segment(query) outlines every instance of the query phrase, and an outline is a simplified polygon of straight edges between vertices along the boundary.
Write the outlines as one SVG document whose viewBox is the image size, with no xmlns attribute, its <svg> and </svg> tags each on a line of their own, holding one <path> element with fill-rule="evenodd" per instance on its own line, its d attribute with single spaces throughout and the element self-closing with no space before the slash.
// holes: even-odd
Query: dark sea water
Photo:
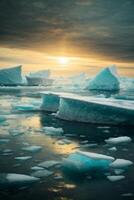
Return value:
<svg viewBox="0 0 134 200">
<path fill-rule="evenodd" d="M 6 116 L 7 120 L 0 124 L 0 139 L 9 139 L 9 142 L 0 144 L 0 173 L 14 173 L 30 175 L 32 172 L 31 167 L 35 166 L 42 161 L 53 160 L 60 161 L 74 151 L 79 150 L 100 153 L 107 155 L 113 156 L 116 158 L 121 158 L 130 160 L 134 162 L 134 127 L 124 126 L 113 126 L 89 124 L 71 122 L 59 120 L 50 113 L 48 113 L 37 111 L 29 111 L 19 112 L 12 108 L 13 107 L 20 104 L 30 104 L 39 105 L 41 100 L 38 95 L 33 95 L 33 93 L 25 92 L 16 92 L 11 91 L 5 92 L 1 91 L 0 96 L 0 114 Z M 0 190 L 0 199 L 3 200 L 101 200 L 99 199 L 110 200 L 134 199 L 134 169 L 132 165 L 123 175 L 125 175 L 125 179 L 115 182 L 111 182 L 104 177 L 95 178 L 93 177 L 82 177 L 64 174 L 64 173 L 60 167 L 53 167 L 48 169 L 54 173 L 47 177 L 43 177 L 39 182 L 27 188 L 18 188 L 20 189 L 11 188 Z M 110 137 L 117 137 L 119 136 L 129 136 L 133 139 L 131 143 L 117 146 L 117 151 L 110 151 L 104 140 Z M 56 136 L 46 135 L 42 130 L 43 127 L 50 127 L 61 128 L 65 131 L 60 135 L 54 135 Z M 22 148 L 32 145 L 37 145 L 42 146 L 42 150 L 34 153 L 24 151 Z M 26 161 L 14 160 L 18 156 L 32 156 L 32 158 Z M 128 98 L 133 98 L 133 93 L 131 89 L 127 94 Z M 120 92 L 119 97 L 125 94 L 126 96 L 126 91 L 124 90 Z M 60 143 L 64 139 L 71 141 L 68 143 Z M 97 93 L 86 93 L 86 95 L 97 95 Z M 4 153 L 6 149 L 10 149 L 12 152 Z M 106 93 L 107 98 L 112 94 Z M 16 129 L 19 134 L 14 134 Z M 85 144 L 95 144 L 90 146 Z M 111 95 L 117 95 L 116 93 Z"/>
</svg>

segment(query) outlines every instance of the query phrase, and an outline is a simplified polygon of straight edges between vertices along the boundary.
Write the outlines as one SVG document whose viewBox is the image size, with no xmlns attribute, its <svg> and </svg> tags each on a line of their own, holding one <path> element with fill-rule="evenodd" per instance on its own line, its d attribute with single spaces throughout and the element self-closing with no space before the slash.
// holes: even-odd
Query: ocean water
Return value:
<svg viewBox="0 0 134 200">
<path fill-rule="evenodd" d="M 37 166 L 40 162 L 53 160 L 60 162 L 71 153 L 80 150 L 99 153 L 107 155 L 130 160 L 134 162 L 134 127 L 124 126 L 113 126 L 78 123 L 60 120 L 50 113 L 30 109 L 22 111 L 18 111 L 15 106 L 24 104 L 38 106 L 41 101 L 39 94 L 41 88 L 36 90 L 31 88 L 31 89 L 2 89 L 0 91 L 0 114 L 8 119 L 0 124 L 0 173 L 14 173 L 30 175 L 33 173 L 32 167 Z M 72 200 L 96 200 L 100 199 L 107 200 L 107 199 L 111 200 L 116 199 L 120 200 L 125 199 L 134 199 L 134 170 L 133 166 L 122 174 L 125 175 L 125 179 L 115 182 L 111 182 L 104 177 L 100 177 L 78 176 L 65 174 L 59 165 L 51 167 L 47 169 L 53 173 L 51 175 L 42 177 L 40 181 L 29 187 L 0 189 L 0 199 L 3 200 L 25 200 Z M 106 92 L 102 93 L 77 90 L 72 91 L 84 95 L 105 95 L 106 97 L 115 96 L 118 98 L 125 98 L 133 100 L 134 98 L 134 91 L 132 85 L 132 81 L 128 81 L 126 85 L 121 90 L 119 93 L 110 93 Z M 120 136 L 128 136 L 132 138 L 132 143 L 117 146 L 117 151 L 110 151 L 104 140 L 110 137 L 117 137 Z M 49 127 L 62 128 L 64 132 L 60 134 L 46 134 L 42 127 Z M 40 146 L 43 148 L 38 151 L 25 151 L 24 148 L 30 146 Z M 24 157 L 29 156 L 33 157 L 25 161 L 14 159 L 17 157 Z M 2 142 L 2 139 L 8 139 L 8 142 Z M 48 88 L 52 90 L 54 88 Z M 63 89 L 59 89 L 60 92 Z"/>
</svg>

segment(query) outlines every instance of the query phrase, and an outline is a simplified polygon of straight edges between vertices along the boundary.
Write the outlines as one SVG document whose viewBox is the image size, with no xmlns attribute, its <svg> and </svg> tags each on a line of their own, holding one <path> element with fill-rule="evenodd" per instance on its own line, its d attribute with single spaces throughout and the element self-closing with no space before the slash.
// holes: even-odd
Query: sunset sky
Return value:
<svg viewBox="0 0 134 200">
<path fill-rule="evenodd" d="M 26 72 L 50 68 L 54 74 L 62 75 L 66 74 L 69 75 L 83 71 L 88 73 L 93 74 L 101 68 L 111 64 L 116 64 L 119 68 L 119 73 L 122 75 L 134 76 L 134 0 L 0 0 L 0 68 L 22 64 L 24 72 Z"/>
</svg>

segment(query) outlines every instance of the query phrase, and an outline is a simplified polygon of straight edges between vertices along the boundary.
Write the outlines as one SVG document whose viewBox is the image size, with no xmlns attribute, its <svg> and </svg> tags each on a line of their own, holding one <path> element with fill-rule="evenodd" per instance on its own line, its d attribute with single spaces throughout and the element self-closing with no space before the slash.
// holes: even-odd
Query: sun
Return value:
<svg viewBox="0 0 134 200">
<path fill-rule="evenodd" d="M 58 61 L 61 65 L 67 65 L 69 63 L 69 59 L 66 57 L 60 57 L 59 56 Z"/>
</svg>

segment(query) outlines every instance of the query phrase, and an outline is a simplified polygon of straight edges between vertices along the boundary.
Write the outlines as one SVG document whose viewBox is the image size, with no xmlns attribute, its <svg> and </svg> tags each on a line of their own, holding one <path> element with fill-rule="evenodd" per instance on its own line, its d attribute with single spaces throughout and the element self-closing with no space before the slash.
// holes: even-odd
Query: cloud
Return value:
<svg viewBox="0 0 134 200">
<path fill-rule="evenodd" d="M 14 0 L 15 1 L 7 0 L 0 0 L 0 45 L 3 47 L 21 48 L 47 52 L 68 52 L 72 53 L 72 48 L 75 53 L 82 52 L 83 55 L 90 56 L 96 56 L 104 58 L 104 59 L 119 60 L 130 62 L 134 62 L 134 39 L 133 35 L 134 29 L 134 18 L 133 14 L 134 6 L 134 0 L 70 0 L 66 1 L 56 0 L 20 0 L 22 1 Z"/>
</svg>

